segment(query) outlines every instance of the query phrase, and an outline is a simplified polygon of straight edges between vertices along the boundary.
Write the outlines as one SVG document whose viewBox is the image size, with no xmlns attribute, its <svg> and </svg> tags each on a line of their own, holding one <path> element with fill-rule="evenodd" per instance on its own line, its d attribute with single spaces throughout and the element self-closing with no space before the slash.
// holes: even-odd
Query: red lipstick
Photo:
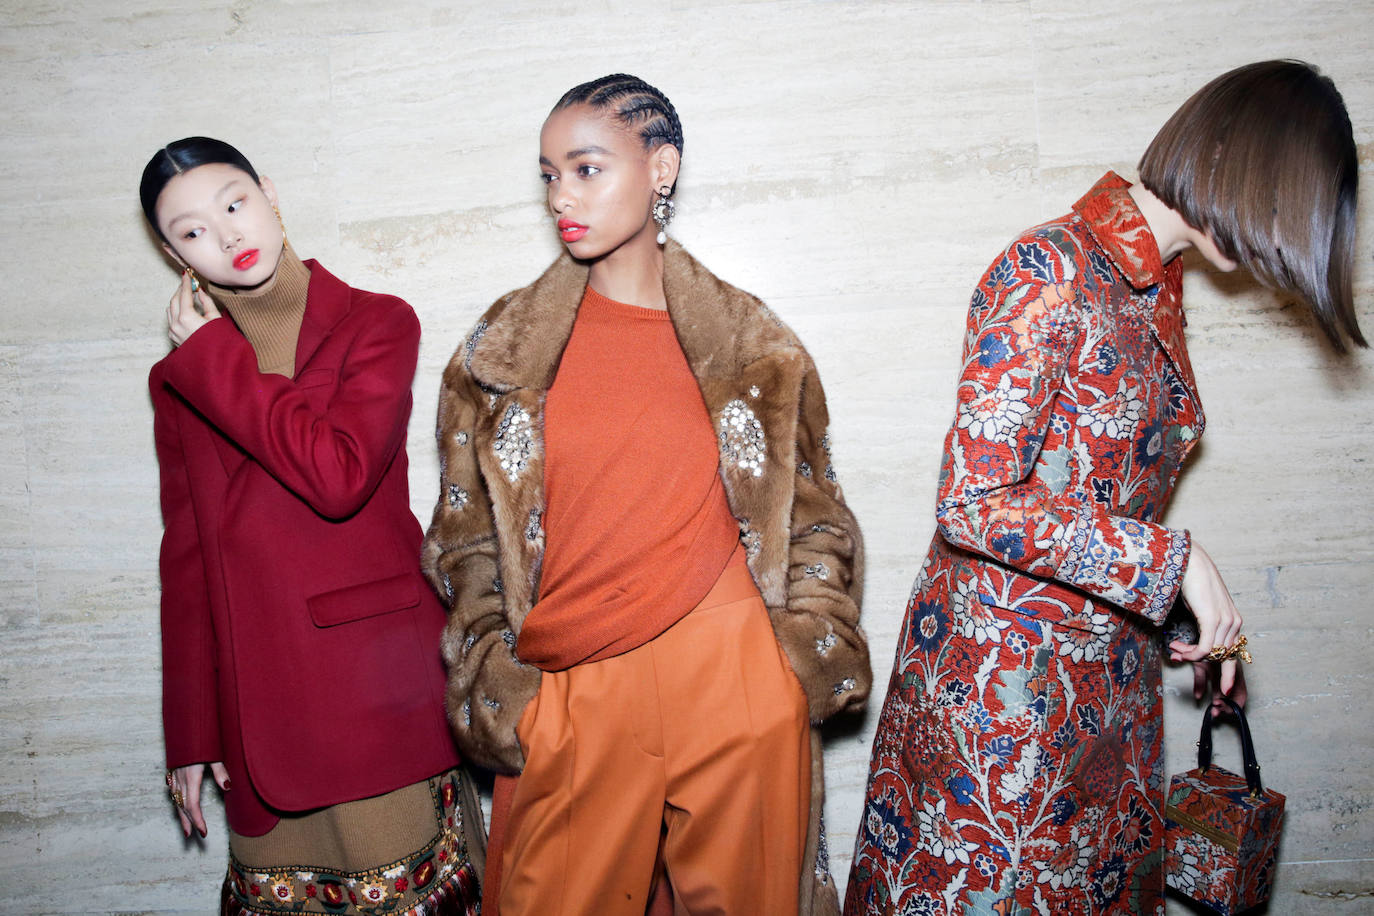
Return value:
<svg viewBox="0 0 1374 916">
<path fill-rule="evenodd" d="M 232 264 L 236 270 L 243 271 L 251 268 L 257 263 L 259 255 L 259 249 L 250 249 L 240 253 L 234 258 Z"/>
<path fill-rule="evenodd" d="M 583 237 L 588 232 L 588 227 L 565 218 L 558 220 L 557 225 L 561 236 L 564 242 L 573 242 Z"/>
</svg>

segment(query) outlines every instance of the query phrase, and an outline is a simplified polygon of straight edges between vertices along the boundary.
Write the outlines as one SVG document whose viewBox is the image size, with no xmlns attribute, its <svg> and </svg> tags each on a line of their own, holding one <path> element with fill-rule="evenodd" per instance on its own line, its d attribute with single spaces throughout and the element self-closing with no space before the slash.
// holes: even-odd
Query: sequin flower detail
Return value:
<svg viewBox="0 0 1374 916">
<path fill-rule="evenodd" d="M 451 508 L 461 510 L 467 505 L 470 495 L 467 490 L 455 484 L 449 484 L 447 488 L 447 493 L 448 503 Z"/>
<path fill-rule="evenodd" d="M 719 437 L 721 453 L 727 464 L 733 464 L 755 477 L 761 477 L 766 459 L 766 442 L 763 428 L 753 411 L 742 400 L 736 399 L 727 403 L 721 413 L 719 423 Z"/>
<path fill-rule="evenodd" d="M 525 470 L 533 449 L 533 441 L 531 417 L 525 408 L 517 404 L 509 406 L 500 422 L 492 447 L 503 471 L 512 483 L 516 482 L 520 474 Z"/>
</svg>

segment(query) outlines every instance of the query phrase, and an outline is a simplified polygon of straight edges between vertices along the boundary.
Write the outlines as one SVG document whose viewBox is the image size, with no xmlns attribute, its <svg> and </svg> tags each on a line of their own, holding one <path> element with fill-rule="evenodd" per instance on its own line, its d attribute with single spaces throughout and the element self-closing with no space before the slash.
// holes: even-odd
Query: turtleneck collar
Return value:
<svg viewBox="0 0 1374 916">
<path fill-rule="evenodd" d="M 217 304 L 228 313 L 255 350 L 260 372 L 294 377 L 297 342 L 306 307 L 310 270 L 287 244 L 283 250 L 279 264 L 272 277 L 260 286 L 252 289 L 236 289 L 207 283 L 206 287 Z"/>
</svg>

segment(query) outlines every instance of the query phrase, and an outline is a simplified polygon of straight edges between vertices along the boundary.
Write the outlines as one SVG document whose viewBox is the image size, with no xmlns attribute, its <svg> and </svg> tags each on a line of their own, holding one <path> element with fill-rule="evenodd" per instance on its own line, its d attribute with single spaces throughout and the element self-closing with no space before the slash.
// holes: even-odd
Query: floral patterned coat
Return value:
<svg viewBox="0 0 1374 916">
<path fill-rule="evenodd" d="M 1161 264 L 1156 243 L 1121 179 L 1110 172 L 1063 217 L 1025 232 L 993 262 L 972 296 L 954 424 L 947 437 L 939 482 L 936 535 L 913 588 L 872 753 L 868 790 L 847 895 L 847 914 L 1055 913 L 1162 912 L 1162 796 L 1159 626 L 1174 603 L 1190 552 L 1189 534 L 1158 522 L 1182 464 L 1204 425 L 1183 337 L 1180 263 Z"/>
<path fill-rule="evenodd" d="M 446 708 L 464 758 L 499 771 L 516 772 L 524 765 L 514 727 L 538 689 L 540 671 L 518 659 L 520 627 L 537 598 L 543 551 L 543 408 L 587 284 L 588 268 L 564 253 L 534 284 L 504 296 L 488 310 L 445 370 L 437 422 L 442 487 L 425 541 L 422 568 L 451 611 L 441 646 L 449 672 Z M 716 278 L 671 239 L 664 250 L 664 287 L 670 319 L 719 436 L 723 485 L 731 511 L 739 521 L 749 566 L 779 640 L 806 694 L 813 723 L 864 705 L 872 682 L 867 642 L 858 622 L 862 591 L 862 538 L 831 468 L 827 408 L 816 367 L 796 336 L 758 299 Z M 839 912 L 820 818 L 824 789 L 820 739 L 812 728 L 811 814 L 804 860 L 811 866 L 801 877 L 801 916 Z"/>
</svg>

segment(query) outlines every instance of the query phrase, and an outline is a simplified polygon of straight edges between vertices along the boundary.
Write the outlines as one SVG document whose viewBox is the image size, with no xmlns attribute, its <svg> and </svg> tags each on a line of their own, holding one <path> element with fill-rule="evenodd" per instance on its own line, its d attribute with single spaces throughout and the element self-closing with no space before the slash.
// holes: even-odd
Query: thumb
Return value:
<svg viewBox="0 0 1374 916">
<path fill-rule="evenodd" d="M 222 762 L 214 762 L 210 765 L 213 778 L 222 791 L 230 791 L 230 778 L 226 768 Z"/>
</svg>

